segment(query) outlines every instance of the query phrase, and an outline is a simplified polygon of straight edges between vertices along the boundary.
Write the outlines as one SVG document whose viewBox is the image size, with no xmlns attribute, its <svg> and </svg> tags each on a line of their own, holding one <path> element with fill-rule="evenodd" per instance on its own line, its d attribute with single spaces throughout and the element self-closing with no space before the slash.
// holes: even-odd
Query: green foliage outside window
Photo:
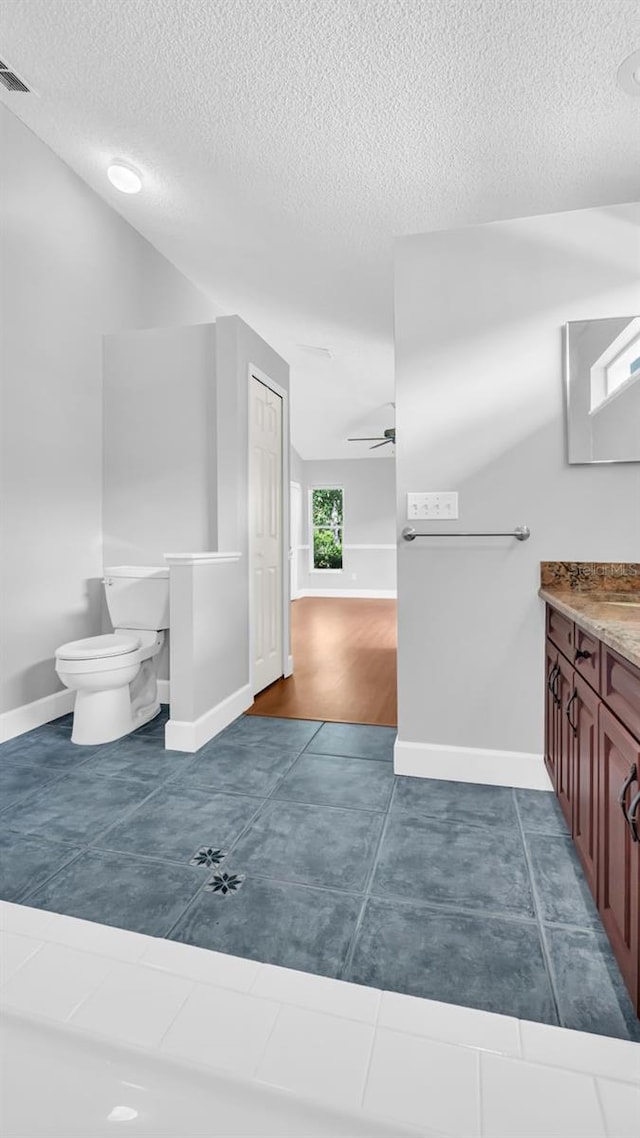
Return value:
<svg viewBox="0 0 640 1138">
<path fill-rule="evenodd" d="M 343 493 L 341 489 L 313 489 L 312 494 L 313 562 L 315 569 L 342 569 Z"/>
</svg>

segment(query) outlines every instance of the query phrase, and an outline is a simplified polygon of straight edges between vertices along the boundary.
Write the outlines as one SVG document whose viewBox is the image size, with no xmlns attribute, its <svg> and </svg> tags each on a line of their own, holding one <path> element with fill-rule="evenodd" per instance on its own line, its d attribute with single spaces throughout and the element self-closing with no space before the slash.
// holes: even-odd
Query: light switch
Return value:
<svg viewBox="0 0 640 1138">
<path fill-rule="evenodd" d="M 423 520 L 436 521 L 440 520 L 445 521 L 458 519 L 458 492 L 408 492 L 407 497 L 407 517 L 409 521 Z"/>
</svg>

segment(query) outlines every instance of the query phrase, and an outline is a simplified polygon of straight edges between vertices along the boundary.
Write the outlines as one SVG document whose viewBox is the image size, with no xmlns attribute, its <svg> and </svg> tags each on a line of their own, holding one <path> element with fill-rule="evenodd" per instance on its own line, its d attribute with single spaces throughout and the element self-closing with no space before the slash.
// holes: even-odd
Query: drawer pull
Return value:
<svg viewBox="0 0 640 1138">
<path fill-rule="evenodd" d="M 577 736 L 577 725 L 574 725 L 571 718 L 570 711 L 573 704 L 577 697 L 577 689 L 574 689 L 573 693 L 567 703 L 565 711 L 568 721 L 573 733 L 574 737 Z"/>
<path fill-rule="evenodd" d="M 589 651 L 585 650 L 576 650 L 574 660 L 574 664 L 582 660 L 586 660 L 591 659 L 593 654 Z"/>
<path fill-rule="evenodd" d="M 627 819 L 631 834 L 632 840 L 635 844 L 640 840 L 640 836 L 638 833 L 638 810 L 640 806 L 640 791 L 632 801 L 627 814 Z"/>
<path fill-rule="evenodd" d="M 618 797 L 618 801 L 623 813 L 625 820 L 631 826 L 630 820 L 627 814 L 625 802 L 627 790 L 637 778 L 637 767 L 635 762 L 630 769 L 629 773 L 622 786 Z M 636 799 L 634 799 L 634 804 L 636 803 Z M 637 837 L 633 840 L 638 840 Z"/>
</svg>

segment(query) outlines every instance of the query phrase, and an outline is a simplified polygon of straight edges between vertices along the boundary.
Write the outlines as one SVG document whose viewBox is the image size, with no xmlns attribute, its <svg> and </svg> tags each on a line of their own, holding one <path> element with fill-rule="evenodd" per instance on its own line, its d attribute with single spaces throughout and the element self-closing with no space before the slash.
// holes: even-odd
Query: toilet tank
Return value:
<svg viewBox="0 0 640 1138">
<path fill-rule="evenodd" d="M 140 629 L 159 631 L 170 628 L 169 613 L 169 567 L 133 566 L 117 566 L 104 568 L 104 583 L 106 600 L 113 628 Z"/>
</svg>

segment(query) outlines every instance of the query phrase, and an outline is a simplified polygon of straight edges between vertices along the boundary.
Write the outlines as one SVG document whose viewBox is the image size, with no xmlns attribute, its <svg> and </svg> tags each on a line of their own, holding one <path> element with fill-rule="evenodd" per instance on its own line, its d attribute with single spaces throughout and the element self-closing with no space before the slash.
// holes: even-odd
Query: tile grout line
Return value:
<svg viewBox="0 0 640 1138">
<path fill-rule="evenodd" d="M 281 1001 L 272 1000 L 271 1002 L 278 1004 L 278 1010 L 274 1018 L 274 1021 L 268 1033 L 266 1041 L 256 1061 L 252 1077 L 258 1082 L 264 1085 L 271 1086 L 275 1085 L 258 1078 L 258 1072 L 263 1061 L 266 1056 L 268 1048 L 275 1033 L 277 1025 L 283 1016 L 285 1009 L 285 1004 Z M 263 997 L 250 993 L 246 993 L 254 999 L 263 999 Z"/>
<path fill-rule="evenodd" d="M 180 913 L 176 920 L 174 920 L 168 930 L 162 934 L 161 939 L 169 940 L 177 926 L 187 914 L 191 908 L 205 891 L 205 887 L 212 875 L 209 871 L 203 877 L 202 883 L 191 898 L 185 907 Z M 219 870 L 223 871 L 225 865 L 232 854 L 237 843 L 261 814 L 266 805 L 268 800 L 263 799 L 248 821 L 233 841 L 231 842 L 223 860 L 217 868 L 216 873 Z"/>
<path fill-rule="evenodd" d="M 608 1124 L 604 1103 L 598 1081 L 598 1076 L 592 1073 L 590 1076 L 593 1082 L 595 1095 L 598 1106 L 601 1121 L 603 1125 L 603 1133 L 608 1136 L 611 1134 Z M 611 1138 L 616 1138 L 612 1134 Z"/>
<path fill-rule="evenodd" d="M 376 1043 L 378 1036 L 379 1023 L 383 992 L 379 988 L 377 991 L 378 998 L 377 999 L 375 1019 L 372 1026 L 373 1030 L 372 1035 L 371 1044 L 362 1087 L 362 1092 L 360 1098 L 359 1105 L 363 1110 L 365 1102 L 371 1071 Z"/>
<path fill-rule="evenodd" d="M 545 969 L 559 1026 L 564 1026 L 560 1012 L 560 1005 L 553 972 L 542 920 L 540 900 L 534 878 L 532 866 L 515 789 L 511 788 L 521 839 L 534 908 L 535 918 Z"/>
<path fill-rule="evenodd" d="M 303 752 L 305 748 L 296 754 L 291 763 L 278 779 L 269 794 L 260 800 L 260 804 L 245 825 L 230 844 L 223 861 L 222 866 L 230 859 L 238 843 L 261 816 L 266 809 L 281 781 L 293 767 Z M 163 939 L 169 939 L 180 923 L 204 892 L 204 888 L 211 875 L 207 874 L 206 879 L 170 927 L 167 932 L 163 934 Z M 251 746 L 260 746 L 259 740 Z M 318 729 L 324 725 L 321 723 Z M 216 735 L 216 739 L 221 737 Z"/>
<path fill-rule="evenodd" d="M 483 1087 L 483 1073 L 482 1050 L 477 1049 L 477 1076 L 478 1080 L 477 1099 L 477 1110 L 478 1132 L 479 1138 L 483 1138 L 485 1132 L 483 1112 L 484 1110 Z"/>
<path fill-rule="evenodd" d="M 174 1014 L 171 1018 L 169 1023 L 161 1035 L 154 1048 L 160 1053 L 164 1041 L 167 1035 L 175 1023 L 178 1017 L 197 989 L 197 982 L 192 980 L 190 982 L 190 989 L 187 993 Z M 136 961 L 136 965 L 146 969 L 148 967 Z M 184 977 L 179 977 L 182 979 L 188 979 Z M 148 970 L 153 972 L 153 969 Z"/>
<path fill-rule="evenodd" d="M 370 895 L 370 890 L 379 861 L 382 846 L 389 822 L 390 813 L 397 787 L 397 778 L 394 774 L 394 782 L 380 834 L 368 876 L 365 883 L 363 899 L 359 914 L 345 956 L 343 965 L 340 971 L 340 979 L 346 979 L 352 964 L 357 941 L 361 928 L 367 903 Z"/>
</svg>

